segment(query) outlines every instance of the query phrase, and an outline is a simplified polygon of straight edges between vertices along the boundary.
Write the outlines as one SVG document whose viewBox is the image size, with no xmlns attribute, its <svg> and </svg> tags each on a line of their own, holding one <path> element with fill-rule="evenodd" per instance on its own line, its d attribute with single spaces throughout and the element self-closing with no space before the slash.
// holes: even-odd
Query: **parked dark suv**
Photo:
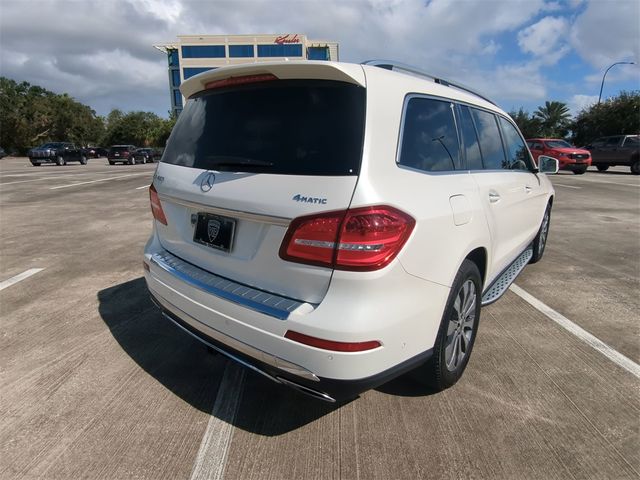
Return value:
<svg viewBox="0 0 640 480">
<path fill-rule="evenodd" d="M 44 163 L 54 163 L 60 166 L 64 165 L 68 162 L 72 161 L 76 161 L 83 165 L 87 165 L 87 157 L 83 150 L 71 143 L 65 142 L 50 142 L 33 149 L 29 150 L 28 155 L 30 162 L 35 166 L 39 166 Z"/>
<path fill-rule="evenodd" d="M 599 171 L 606 171 L 609 167 L 618 165 L 629 166 L 632 173 L 636 175 L 640 175 L 640 135 L 616 135 L 599 138 L 584 147 L 591 152 L 592 161 L 592 165 L 597 167 Z"/>
<path fill-rule="evenodd" d="M 151 148 L 138 148 L 134 153 L 134 158 L 136 162 L 143 163 L 153 163 L 157 160 L 159 160 L 160 156 L 155 149 Z"/>
<path fill-rule="evenodd" d="M 131 165 L 135 165 L 136 161 L 134 157 L 134 152 L 136 151 L 136 147 L 132 145 L 114 145 L 110 147 L 108 154 L 108 160 L 110 165 L 114 165 L 116 163 L 127 163 Z"/>
</svg>

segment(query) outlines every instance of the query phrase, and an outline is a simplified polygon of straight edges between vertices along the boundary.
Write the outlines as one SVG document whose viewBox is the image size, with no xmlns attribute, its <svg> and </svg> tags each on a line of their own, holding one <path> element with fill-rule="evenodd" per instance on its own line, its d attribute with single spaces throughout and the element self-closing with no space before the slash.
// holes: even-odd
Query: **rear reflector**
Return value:
<svg viewBox="0 0 640 480">
<path fill-rule="evenodd" d="M 216 80 L 205 84 L 205 89 L 213 89 L 246 84 L 254 83 L 258 83 L 268 81 L 276 80 L 279 78 L 272 74 L 260 74 L 258 75 L 250 75 L 235 77 L 231 77 L 224 79 Z"/>
<path fill-rule="evenodd" d="M 397 209 L 389 206 L 373 206 L 300 217 L 291 222 L 280 249 L 280 257 L 288 261 L 353 271 L 371 271 L 381 269 L 387 265 L 397 256 L 409 237 L 415 225 L 415 219 Z"/>
<path fill-rule="evenodd" d="M 158 193 L 153 184 L 149 188 L 150 199 L 150 203 L 153 216 L 156 220 L 165 225 L 169 224 L 163 211 L 161 203 L 159 198 Z"/>
<path fill-rule="evenodd" d="M 380 347 L 381 343 L 378 341 L 352 342 L 340 342 L 322 339 L 310 336 L 289 330 L 285 334 L 285 338 L 307 345 L 326 350 L 342 352 L 358 352 L 370 350 Z"/>
</svg>

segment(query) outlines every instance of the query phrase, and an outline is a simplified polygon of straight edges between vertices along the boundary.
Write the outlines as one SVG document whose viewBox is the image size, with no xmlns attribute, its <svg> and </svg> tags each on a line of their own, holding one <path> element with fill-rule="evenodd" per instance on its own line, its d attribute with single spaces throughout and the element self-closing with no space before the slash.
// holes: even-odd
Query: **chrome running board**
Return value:
<svg viewBox="0 0 640 480">
<path fill-rule="evenodd" d="M 516 258 L 512 264 L 508 267 L 502 273 L 483 294 L 481 304 L 484 306 L 491 304 L 500 298 L 507 290 L 531 259 L 533 255 L 533 249 L 529 246 L 520 256 Z"/>
</svg>

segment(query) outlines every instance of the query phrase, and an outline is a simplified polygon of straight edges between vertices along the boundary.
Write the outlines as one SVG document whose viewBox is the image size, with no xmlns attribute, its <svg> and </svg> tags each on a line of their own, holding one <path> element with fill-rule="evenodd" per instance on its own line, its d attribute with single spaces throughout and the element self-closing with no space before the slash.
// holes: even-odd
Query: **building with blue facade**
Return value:
<svg viewBox="0 0 640 480">
<path fill-rule="evenodd" d="M 178 114 L 182 111 L 184 100 L 179 89 L 181 82 L 199 73 L 223 66 L 245 63 L 288 59 L 293 60 L 323 60 L 338 61 L 338 42 L 311 40 L 302 34 L 283 34 L 279 35 L 188 35 L 178 36 L 178 42 L 153 46 L 167 55 L 168 71 L 172 112 Z"/>
</svg>

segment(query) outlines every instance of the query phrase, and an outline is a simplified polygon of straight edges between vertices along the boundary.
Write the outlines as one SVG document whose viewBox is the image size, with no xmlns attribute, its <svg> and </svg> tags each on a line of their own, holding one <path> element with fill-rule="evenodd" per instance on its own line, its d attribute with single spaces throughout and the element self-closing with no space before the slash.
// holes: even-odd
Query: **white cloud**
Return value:
<svg viewBox="0 0 640 480">
<path fill-rule="evenodd" d="M 640 59 L 640 3 L 636 0 L 618 0 L 614 2 L 591 0 L 583 13 L 578 16 L 571 31 L 571 44 L 585 61 L 595 68 L 604 70 L 607 66 L 617 61 L 631 60 L 637 63 Z"/>
<path fill-rule="evenodd" d="M 571 97 L 567 104 L 571 112 L 572 116 L 576 116 L 580 111 L 593 105 L 598 101 L 598 95 L 590 95 L 576 94 Z"/>
<path fill-rule="evenodd" d="M 541 64 L 546 65 L 552 65 L 556 63 L 565 55 L 569 52 L 570 48 L 565 42 L 569 26 L 567 19 L 560 17 L 553 17 L 549 16 L 543 18 L 536 23 L 522 30 L 518 34 L 518 43 L 522 51 L 531 54 L 536 57 Z"/>
</svg>

